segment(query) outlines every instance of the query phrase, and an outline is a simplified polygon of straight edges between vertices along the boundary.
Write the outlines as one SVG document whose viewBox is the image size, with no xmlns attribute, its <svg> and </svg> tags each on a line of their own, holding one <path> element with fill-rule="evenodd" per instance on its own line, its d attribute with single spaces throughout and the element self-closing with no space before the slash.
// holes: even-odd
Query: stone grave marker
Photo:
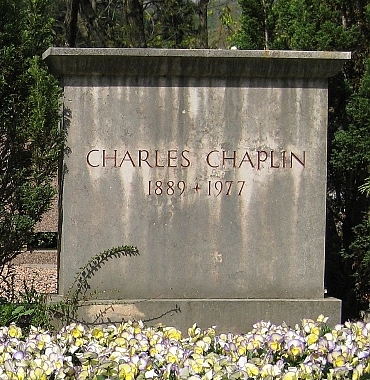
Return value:
<svg viewBox="0 0 370 380">
<path fill-rule="evenodd" d="M 61 183 L 59 294 L 64 295 L 72 283 L 76 272 L 96 253 L 120 245 L 135 245 L 141 254 L 136 257 L 124 257 L 107 262 L 93 277 L 90 284 L 101 305 L 114 303 L 110 319 L 132 318 L 174 325 L 184 329 L 196 322 L 203 327 L 218 325 L 218 331 L 245 331 L 260 319 L 294 324 L 304 317 L 316 318 L 321 313 L 328 315 L 333 323 L 340 322 L 340 300 L 324 297 L 324 282 L 327 116 L 327 78 L 337 74 L 350 53 L 328 52 L 123 49 L 84 49 L 50 48 L 43 55 L 52 73 L 59 77 L 64 90 L 64 107 L 69 153 L 64 156 L 65 171 Z M 83 310 L 85 317 L 92 319 L 100 305 L 90 305 Z"/>
</svg>

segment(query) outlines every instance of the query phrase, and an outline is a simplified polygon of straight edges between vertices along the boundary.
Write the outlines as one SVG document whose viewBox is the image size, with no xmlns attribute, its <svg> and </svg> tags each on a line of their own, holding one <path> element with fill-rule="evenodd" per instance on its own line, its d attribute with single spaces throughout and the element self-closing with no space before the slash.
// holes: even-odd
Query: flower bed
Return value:
<svg viewBox="0 0 370 380">
<path fill-rule="evenodd" d="M 147 327 L 141 322 L 128 322 L 121 325 L 89 328 L 81 324 L 71 324 L 55 334 L 32 327 L 29 334 L 23 337 L 21 329 L 15 325 L 0 328 L 0 379 L 128 379 L 191 379 L 270 379 L 361 379 L 370 378 L 370 338 L 369 334 L 370 324 L 359 322 L 347 323 L 330 328 L 326 324 L 326 318 L 321 316 L 315 321 L 304 318 L 301 325 L 291 328 L 285 325 L 278 326 L 265 322 L 256 323 L 251 331 L 245 334 L 217 334 L 214 328 L 203 330 L 194 325 L 189 329 L 186 338 L 176 328 L 163 326 Z"/>
</svg>

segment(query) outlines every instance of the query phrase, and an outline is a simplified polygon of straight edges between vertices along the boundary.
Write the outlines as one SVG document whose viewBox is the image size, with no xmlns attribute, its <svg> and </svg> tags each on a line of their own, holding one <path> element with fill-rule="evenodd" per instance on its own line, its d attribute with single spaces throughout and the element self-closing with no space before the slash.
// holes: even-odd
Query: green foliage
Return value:
<svg viewBox="0 0 370 380">
<path fill-rule="evenodd" d="M 16 323 L 20 327 L 27 332 L 30 326 L 40 326 L 46 328 L 51 328 L 49 317 L 48 308 L 46 304 L 46 299 L 44 295 L 38 293 L 32 286 L 28 286 L 25 280 L 24 285 L 24 291 L 16 299 L 11 302 L 3 298 L 0 303 L 0 326 L 8 326 L 12 323 Z"/>
<path fill-rule="evenodd" d="M 64 140 L 64 132 L 59 129 L 61 91 L 56 80 L 48 72 L 40 57 L 42 52 L 52 43 L 51 26 L 54 20 L 50 17 L 49 0 L 1 0 L 0 5 L 1 20 L 0 25 L 0 185 L 0 267 L 17 255 L 21 247 L 27 243 L 33 235 L 33 228 L 47 209 L 55 192 L 50 181 L 55 177 Z"/>
<path fill-rule="evenodd" d="M 130 2 L 130 6 L 135 7 L 128 12 L 131 16 L 140 12 L 144 25 L 142 40 L 147 41 L 148 47 L 161 48 L 196 48 L 201 46 L 207 38 L 206 30 L 207 13 L 201 7 L 207 8 L 209 0 L 192 1 L 188 0 L 150 0 L 144 1 Z M 129 23 L 125 8 L 125 1 L 119 0 L 103 0 L 98 2 L 92 1 L 80 1 L 77 22 L 77 30 L 76 47 L 133 47 L 131 39 L 132 27 Z M 68 15 L 67 4 L 72 1 L 57 0 L 53 4 L 52 14 L 56 17 L 53 26 L 55 37 L 54 43 L 58 46 L 68 46 Z"/>
<path fill-rule="evenodd" d="M 354 227 L 354 239 L 348 250 L 344 252 L 344 257 L 350 261 L 353 266 L 354 271 L 353 275 L 355 279 L 355 289 L 358 299 L 364 303 L 367 308 L 370 298 L 370 219 L 367 215 L 363 220 L 363 222 Z"/>
<path fill-rule="evenodd" d="M 344 27 L 340 4 L 338 1 L 300 0 L 296 0 L 292 2 L 282 1 L 277 3 L 276 10 L 277 16 L 277 30 L 280 37 L 276 38 L 277 46 L 288 47 L 298 50 L 337 50 L 339 46 L 342 50 L 350 48 L 356 41 L 359 36 L 357 27 L 355 25 L 348 27 Z"/>
<path fill-rule="evenodd" d="M 274 0 L 240 0 L 239 2 L 242 8 L 242 14 L 240 20 L 241 28 L 234 37 L 233 41 L 236 46 L 241 49 L 270 49 L 271 35 L 273 31 L 274 20 L 273 9 Z"/>
<path fill-rule="evenodd" d="M 0 322 L 1 326 L 8 326 L 12 323 L 16 323 L 20 326 L 22 325 L 23 328 L 31 324 L 31 318 L 30 318 L 34 311 L 32 308 L 28 308 L 24 305 L 20 304 L 20 305 L 14 303 L 10 303 L 6 303 L 0 304 Z M 25 324 L 25 319 L 27 321 Z"/>
<path fill-rule="evenodd" d="M 360 82 L 360 87 L 358 92 L 354 94 L 347 108 L 348 113 L 352 118 L 354 124 L 351 124 L 349 128 L 354 129 L 357 136 L 355 140 L 356 146 L 352 146 L 352 153 L 350 162 L 352 167 L 354 166 L 352 162 L 353 161 L 359 162 L 363 173 L 362 177 L 369 174 L 370 160 L 370 153 L 368 149 L 368 142 L 365 136 L 369 136 L 370 132 L 370 61 L 368 59 L 365 73 Z M 359 187 L 359 191 L 366 194 L 368 197 L 370 194 L 370 177 L 367 177 Z"/>
<path fill-rule="evenodd" d="M 305 50 L 337 50 L 338 46 L 346 50 L 355 44 L 360 35 L 357 26 L 344 27 L 340 3 L 335 0 L 278 0 L 239 0 L 242 9 L 241 28 L 234 37 L 235 45 L 242 49 L 282 49 Z"/>
<path fill-rule="evenodd" d="M 50 249 L 48 248 L 56 249 L 57 247 L 57 233 L 55 232 L 38 232 L 33 235 L 33 236 L 28 246 L 28 250 L 43 249 Z"/>
<path fill-rule="evenodd" d="M 180 1 L 170 0 L 164 0 L 158 3 L 154 2 L 152 6 L 147 8 L 145 13 L 146 27 L 148 37 L 148 44 L 150 47 L 173 48 L 195 48 L 197 45 L 198 21 L 197 19 L 198 15 L 197 5 L 193 2 L 185 0 Z"/>
<path fill-rule="evenodd" d="M 368 198 L 370 191 L 370 143 L 369 139 L 370 133 L 370 60 L 367 60 L 364 74 L 360 81 L 358 90 L 352 94 L 346 109 L 350 121 L 347 128 L 337 131 L 333 140 L 333 149 L 331 159 L 331 164 L 337 175 L 346 185 L 346 199 L 347 203 L 358 209 L 357 222 L 352 228 L 352 237 L 348 244 L 343 250 L 343 256 L 351 267 L 353 271 L 352 275 L 354 279 L 354 289 L 358 300 L 363 309 L 369 308 L 370 294 L 370 221 L 368 211 L 369 207 Z"/>
<path fill-rule="evenodd" d="M 368 196 L 370 195 L 370 177 L 368 177 L 367 179 L 366 177 L 364 184 L 359 187 L 359 189 L 361 193 L 365 193 L 367 197 Z"/>
</svg>

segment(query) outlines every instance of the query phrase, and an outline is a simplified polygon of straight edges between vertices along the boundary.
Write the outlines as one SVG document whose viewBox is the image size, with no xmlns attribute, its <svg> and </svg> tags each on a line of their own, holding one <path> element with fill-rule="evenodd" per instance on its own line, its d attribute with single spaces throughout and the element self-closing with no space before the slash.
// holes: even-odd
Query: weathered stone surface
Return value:
<svg viewBox="0 0 370 380">
<path fill-rule="evenodd" d="M 116 303 L 111 300 L 97 304 L 87 303 L 79 310 L 79 317 L 84 320 L 93 321 L 97 323 L 103 323 L 108 320 L 115 324 L 125 320 L 142 320 L 149 325 L 156 325 L 159 321 L 168 326 L 174 326 L 184 332 L 195 323 L 200 327 L 205 329 L 212 326 L 216 326 L 218 332 L 248 332 L 255 323 L 262 320 L 277 324 L 284 322 L 291 326 L 300 323 L 300 318 L 310 318 L 314 320 L 325 310 L 325 316 L 329 317 L 329 324 L 334 325 L 340 318 L 338 311 L 341 305 L 339 300 L 331 298 L 324 299 L 248 299 L 204 299 L 154 300 L 129 300 L 124 303 L 120 300 Z"/>
<path fill-rule="evenodd" d="M 220 77 L 224 76 L 231 77 L 294 77 L 325 78 L 335 75 L 341 68 L 343 61 L 350 58 L 350 53 L 303 51 L 275 51 L 271 50 L 259 51 L 215 50 L 190 49 L 186 50 L 158 49 L 138 49 L 134 48 L 114 49 L 90 49 L 50 48 L 44 53 L 43 57 L 48 60 L 50 69 L 58 75 L 68 75 L 72 74 L 84 76 L 89 75 L 123 75 L 154 76 L 163 75 Z"/>
<path fill-rule="evenodd" d="M 65 158 L 66 170 L 62 190 L 63 196 L 59 288 L 60 294 L 65 294 L 72 282 L 76 271 L 96 253 L 114 246 L 126 244 L 137 246 L 140 252 L 138 257 L 116 259 L 106 263 L 92 278 L 91 285 L 101 299 L 150 300 L 154 303 L 166 300 L 208 300 L 227 316 L 230 312 L 223 305 L 231 300 L 244 300 L 237 307 L 246 307 L 251 299 L 301 300 L 306 306 L 308 300 L 324 300 L 324 270 L 326 167 L 327 77 L 336 73 L 344 60 L 349 58 L 348 53 L 302 52 L 193 51 L 134 49 L 50 49 L 43 55 L 53 72 L 60 76 L 64 89 L 69 153 Z M 340 317 L 340 301 L 332 301 L 328 311 Z M 296 302 L 294 318 L 305 317 Z M 274 309 L 263 302 L 267 317 Z"/>
</svg>

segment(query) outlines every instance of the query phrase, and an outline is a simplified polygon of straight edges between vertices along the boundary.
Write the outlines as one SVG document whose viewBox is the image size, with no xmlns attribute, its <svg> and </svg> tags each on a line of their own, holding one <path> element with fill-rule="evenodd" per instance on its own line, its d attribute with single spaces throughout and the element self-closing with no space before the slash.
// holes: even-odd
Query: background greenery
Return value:
<svg viewBox="0 0 370 380">
<path fill-rule="evenodd" d="M 53 43 L 52 25 L 54 21 L 51 16 L 48 0 L 32 0 L 26 1 L 0 0 L 0 25 L 0 265 L 3 281 L 6 276 L 6 266 L 32 238 L 34 226 L 49 207 L 55 190 L 50 183 L 56 174 L 60 155 L 63 147 L 64 133 L 58 126 L 61 107 L 60 99 L 61 91 L 55 78 L 50 75 L 41 59 L 41 54 L 47 46 Z"/>
<path fill-rule="evenodd" d="M 234 45 L 241 49 L 275 49 L 351 51 L 353 58 L 336 77 L 329 79 L 328 174 L 327 212 L 326 283 L 328 294 L 343 299 L 343 318 L 357 317 L 360 310 L 368 310 L 370 290 L 370 229 L 368 192 L 370 184 L 370 67 L 368 62 L 370 41 L 370 0 L 240 0 L 238 8 L 235 1 L 211 0 L 188 1 L 178 0 L 0 0 L 0 45 L 0 129 L 0 264 L 6 263 L 20 247 L 30 240 L 34 224 L 48 207 L 53 193 L 50 182 L 57 169 L 58 155 L 62 148 L 64 135 L 56 126 L 59 116 L 59 90 L 53 78 L 48 75 L 39 56 L 49 45 L 87 47 L 159 47 L 170 48 L 229 47 Z"/>
</svg>

